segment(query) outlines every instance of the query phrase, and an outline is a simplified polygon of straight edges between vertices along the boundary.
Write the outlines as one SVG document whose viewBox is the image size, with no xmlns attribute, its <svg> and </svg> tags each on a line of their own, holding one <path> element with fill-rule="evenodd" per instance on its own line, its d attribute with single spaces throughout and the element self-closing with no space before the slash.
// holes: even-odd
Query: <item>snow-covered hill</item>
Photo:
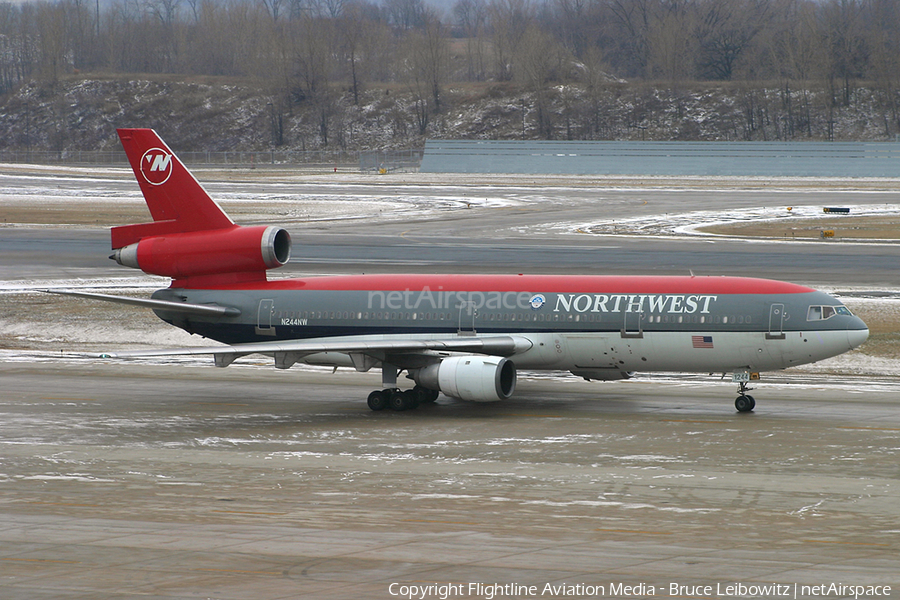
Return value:
<svg viewBox="0 0 900 600">
<path fill-rule="evenodd" d="M 425 138 L 486 139 L 810 140 L 873 141 L 893 140 L 900 128 L 895 110 L 899 99 L 868 87 L 857 87 L 848 106 L 834 102 L 825 87 L 793 88 L 721 84 L 679 88 L 613 82 L 592 93 L 574 86 L 558 86 L 535 94 L 507 84 L 468 84 L 442 90 L 441 111 L 422 110 L 424 101 L 402 86 L 371 88 L 362 93 L 359 106 L 353 105 L 351 93 L 336 91 L 323 100 L 277 97 L 251 83 L 207 79 L 188 81 L 156 77 L 136 79 L 70 77 L 51 85 L 31 81 L 0 100 L 0 150 L 118 150 L 115 127 L 155 127 L 171 145 L 182 151 L 269 150 L 391 150 L 423 147 Z"/>
</svg>

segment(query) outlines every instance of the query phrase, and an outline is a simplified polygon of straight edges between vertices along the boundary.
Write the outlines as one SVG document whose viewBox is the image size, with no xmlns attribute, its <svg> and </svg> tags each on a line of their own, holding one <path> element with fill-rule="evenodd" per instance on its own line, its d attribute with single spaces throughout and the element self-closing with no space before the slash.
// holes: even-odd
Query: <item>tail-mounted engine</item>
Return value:
<svg viewBox="0 0 900 600">
<path fill-rule="evenodd" d="M 430 389 L 439 390 L 446 395 L 464 400 L 478 402 L 493 402 L 509 398 L 515 390 L 516 370 L 513 362 L 505 358 L 492 356 L 453 356 L 413 372 L 413 378 L 417 384 Z"/>
<path fill-rule="evenodd" d="M 119 264 L 140 269 L 146 273 L 169 277 L 178 280 L 194 277 L 238 273 L 262 273 L 266 270 L 282 266 L 291 258 L 291 238 L 286 230 L 272 226 L 242 227 L 234 226 L 230 228 L 163 235 L 143 238 L 138 242 L 115 250 L 112 256 Z"/>
</svg>

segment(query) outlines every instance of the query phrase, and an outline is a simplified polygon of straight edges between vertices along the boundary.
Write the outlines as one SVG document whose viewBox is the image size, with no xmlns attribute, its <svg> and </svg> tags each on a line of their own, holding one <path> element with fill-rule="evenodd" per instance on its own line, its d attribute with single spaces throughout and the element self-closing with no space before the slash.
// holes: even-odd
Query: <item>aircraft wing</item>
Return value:
<svg viewBox="0 0 900 600">
<path fill-rule="evenodd" d="M 385 355 L 412 354 L 428 351 L 466 352 L 499 356 L 508 356 L 528 350 L 532 345 L 531 340 L 518 336 L 499 336 L 495 337 L 465 337 L 442 339 L 330 339 L 313 341 L 301 340 L 290 340 L 201 347 L 190 347 L 167 349 L 157 349 L 102 353 L 96 356 L 103 358 L 131 358 L 173 356 L 214 355 L 217 366 L 226 366 L 241 356 L 257 353 L 275 355 L 277 367 L 288 361 L 288 366 L 300 358 L 313 354 L 329 352 L 373 356 L 383 360 Z"/>
</svg>

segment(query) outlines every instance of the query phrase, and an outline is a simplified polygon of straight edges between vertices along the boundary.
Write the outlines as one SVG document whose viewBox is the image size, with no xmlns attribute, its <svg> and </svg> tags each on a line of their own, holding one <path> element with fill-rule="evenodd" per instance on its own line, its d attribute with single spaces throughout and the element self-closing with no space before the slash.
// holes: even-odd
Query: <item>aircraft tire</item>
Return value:
<svg viewBox="0 0 900 600">
<path fill-rule="evenodd" d="M 419 386 L 416 386 L 413 391 L 416 395 L 419 405 L 424 404 L 435 403 L 439 395 L 439 391 Z"/>
<path fill-rule="evenodd" d="M 379 390 L 375 390 L 368 395 L 367 403 L 369 408 L 374 411 L 379 411 L 384 409 L 388 403 L 387 399 L 383 391 Z"/>
<path fill-rule="evenodd" d="M 735 401 L 735 407 L 737 411 L 743 413 L 752 411 L 755 406 L 755 401 L 752 396 L 744 395 L 740 395 Z"/>
<path fill-rule="evenodd" d="M 414 396 L 409 392 L 397 390 L 392 392 L 388 400 L 388 404 L 391 409 L 397 411 L 403 411 L 415 408 L 416 406 Z"/>
</svg>

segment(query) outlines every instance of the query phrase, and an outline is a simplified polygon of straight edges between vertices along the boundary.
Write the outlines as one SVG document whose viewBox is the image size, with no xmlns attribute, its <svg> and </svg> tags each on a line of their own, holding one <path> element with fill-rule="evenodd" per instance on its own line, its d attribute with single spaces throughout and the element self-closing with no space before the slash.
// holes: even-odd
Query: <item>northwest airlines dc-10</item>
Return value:
<svg viewBox="0 0 900 600">
<path fill-rule="evenodd" d="M 735 406 L 739 412 L 752 411 L 756 403 L 746 387 L 754 374 L 818 361 L 851 350 L 868 339 L 868 327 L 835 297 L 803 286 L 771 280 L 732 277 L 525 275 L 350 275 L 268 280 L 266 270 L 284 265 L 291 256 L 289 232 L 274 226 L 243 227 L 234 224 L 152 129 L 121 129 L 118 133 L 154 221 L 112 228 L 113 257 L 118 263 L 172 279 L 171 285 L 144 299 L 72 292 L 63 293 L 147 307 L 168 323 L 224 344 L 215 346 L 108 353 L 102 357 L 137 357 L 208 354 L 223 368 L 242 356 L 259 353 L 273 357 L 276 368 L 286 369 L 297 363 L 382 371 L 382 387 L 368 395 L 369 408 L 403 410 L 436 400 L 439 394 L 476 402 L 502 401 L 514 394 L 517 369 L 569 371 L 586 379 L 611 380 L 627 378 L 635 371 L 731 373 L 739 388 Z M 404 370 L 415 387 L 401 391 L 396 379 Z"/>
</svg>

